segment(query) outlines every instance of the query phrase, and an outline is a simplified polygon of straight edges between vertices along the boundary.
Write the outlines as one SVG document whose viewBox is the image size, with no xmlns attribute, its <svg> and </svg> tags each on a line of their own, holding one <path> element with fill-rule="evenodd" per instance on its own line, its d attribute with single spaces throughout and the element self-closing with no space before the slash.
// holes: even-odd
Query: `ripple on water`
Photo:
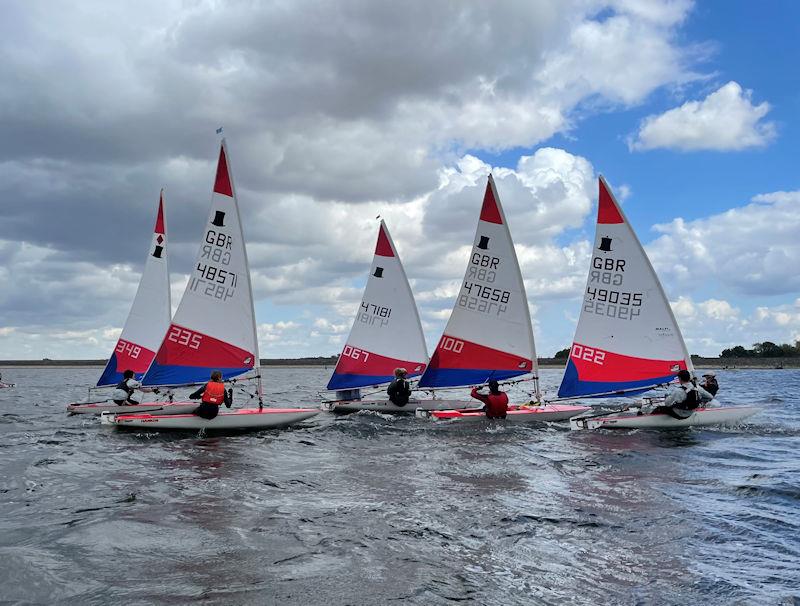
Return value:
<svg viewBox="0 0 800 606">
<path fill-rule="evenodd" d="M 563 425 L 505 426 L 496 423 L 446 424 L 366 412 L 340 417 L 325 414 L 293 430 L 210 436 L 115 431 L 98 427 L 96 418 L 63 415 L 65 401 L 82 397 L 99 369 L 15 369 L 14 380 L 26 387 L 12 397 L 0 392 L 0 468 L 0 550 L 2 599 L 31 603 L 378 604 L 598 604 L 792 603 L 798 599 L 800 478 L 796 455 L 800 433 L 800 371 L 720 371 L 724 393 L 740 404 L 766 403 L 765 411 L 742 426 L 681 431 L 571 432 Z M 329 370 L 268 369 L 269 399 L 291 405 L 315 403 Z M 541 381 L 549 391 L 557 386 L 561 372 L 544 370 Z M 525 397 L 524 384 L 511 390 L 514 398 Z M 68 386 L 54 395 L 53 385 Z"/>
</svg>

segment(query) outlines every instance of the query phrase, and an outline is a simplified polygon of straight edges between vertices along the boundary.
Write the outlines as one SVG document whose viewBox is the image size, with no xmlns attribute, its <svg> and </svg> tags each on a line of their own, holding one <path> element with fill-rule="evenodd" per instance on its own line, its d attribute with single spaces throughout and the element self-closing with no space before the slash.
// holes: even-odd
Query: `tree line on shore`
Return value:
<svg viewBox="0 0 800 606">
<path fill-rule="evenodd" d="M 792 357 L 800 357 L 800 339 L 794 345 L 788 344 L 778 344 L 768 341 L 753 344 L 752 349 L 746 349 L 744 346 L 738 345 L 732 348 L 724 349 L 719 355 L 720 358 L 769 358 Z M 554 356 L 555 359 L 565 359 L 569 356 L 570 348 L 566 348 L 557 352 Z"/>
</svg>

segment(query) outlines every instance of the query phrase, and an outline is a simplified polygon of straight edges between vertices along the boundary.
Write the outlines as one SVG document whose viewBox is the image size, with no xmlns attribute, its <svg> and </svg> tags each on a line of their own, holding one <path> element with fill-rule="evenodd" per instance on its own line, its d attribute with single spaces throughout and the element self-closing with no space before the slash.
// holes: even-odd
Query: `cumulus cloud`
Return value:
<svg viewBox="0 0 800 606">
<path fill-rule="evenodd" d="M 647 150 L 660 148 L 687 151 L 705 150 L 732 151 L 765 146 L 773 140 L 776 134 L 776 128 L 774 123 L 763 120 L 771 108 L 768 102 L 752 105 L 752 90 L 745 90 L 736 82 L 730 81 L 701 101 L 689 101 L 660 115 L 650 116 L 644 119 L 637 134 L 628 141 L 631 150 Z"/>
<path fill-rule="evenodd" d="M 700 283 L 713 279 L 736 293 L 750 295 L 784 295 L 800 291 L 800 274 L 797 270 L 800 265 L 800 191 L 764 194 L 754 197 L 752 203 L 706 218 L 690 221 L 678 218 L 667 224 L 656 225 L 654 229 L 662 235 L 646 247 L 658 273 L 682 289 L 693 289 Z"/>
<path fill-rule="evenodd" d="M 34 0 L 5 7 L 0 39 L 0 129 L 0 190 L 4 213 L 0 228 L 0 277 L 13 288 L 0 291 L 0 318 L 8 333 L 0 342 L 0 357 L 43 356 L 57 340 L 43 335 L 73 333 L 73 356 L 106 356 L 133 297 L 160 187 L 166 185 L 173 301 L 178 301 L 206 214 L 216 154 L 213 130 L 225 126 L 248 243 L 257 307 L 272 328 L 260 328 L 265 356 L 271 343 L 282 343 L 275 356 L 332 353 L 359 300 L 365 268 L 373 249 L 377 214 L 387 219 L 422 305 L 422 319 L 433 336 L 440 329 L 463 271 L 487 174 L 493 168 L 519 250 L 532 303 L 579 293 L 586 236 L 570 232 L 584 225 L 595 197 L 593 168 L 587 159 L 553 148 L 542 148 L 513 167 L 490 167 L 477 158 L 477 150 L 529 147 L 571 129 L 588 113 L 638 104 L 657 88 L 694 79 L 686 50 L 675 37 L 692 4 L 687 0 L 662 3 L 649 0 L 545 0 L 492 3 L 371 2 L 267 4 L 144 0 L 135 7 L 88 1 L 74 7 Z M 292 320 L 299 326 L 278 326 L 280 311 L 315 308 Z M 20 334 L 27 334 L 27 349 L 18 349 Z"/>
<path fill-rule="evenodd" d="M 754 342 L 770 341 L 778 343 L 793 343 L 800 338 L 800 298 L 791 303 L 772 306 L 760 306 L 748 312 L 744 311 L 725 300 L 711 299 L 696 301 L 691 297 L 679 297 L 676 301 L 670 302 L 685 339 L 690 353 L 713 357 L 717 356 L 724 349 L 739 345 L 750 347 Z"/>
</svg>

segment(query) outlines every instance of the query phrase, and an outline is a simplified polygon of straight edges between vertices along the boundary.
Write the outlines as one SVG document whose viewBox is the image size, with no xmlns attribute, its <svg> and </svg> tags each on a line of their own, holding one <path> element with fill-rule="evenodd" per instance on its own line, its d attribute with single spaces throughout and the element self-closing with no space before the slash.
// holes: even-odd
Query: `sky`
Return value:
<svg viewBox="0 0 800 606">
<path fill-rule="evenodd" d="M 150 243 L 159 190 L 165 188 L 173 306 L 180 300 L 208 212 L 219 143 L 217 128 L 224 127 L 247 241 L 262 358 L 332 355 L 340 351 L 361 298 L 381 216 L 388 224 L 414 291 L 431 352 L 446 322 L 466 267 L 488 173 L 493 173 L 520 259 L 540 355 L 550 355 L 572 343 L 594 235 L 598 174 L 606 176 L 659 274 L 691 353 L 716 356 L 723 348 L 762 341 L 793 342 L 800 337 L 800 2 L 605 0 L 442 1 L 245 2 L 219 0 L 55 3 L 43 0 L 6 1 L 0 36 L 0 359 L 103 358 L 109 356 L 127 316 Z"/>
</svg>

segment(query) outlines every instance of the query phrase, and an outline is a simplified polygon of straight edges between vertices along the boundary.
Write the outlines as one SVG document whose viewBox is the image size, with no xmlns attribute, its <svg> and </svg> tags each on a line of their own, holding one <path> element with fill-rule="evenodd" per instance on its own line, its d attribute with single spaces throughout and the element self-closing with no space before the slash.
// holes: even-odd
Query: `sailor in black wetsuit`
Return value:
<svg viewBox="0 0 800 606">
<path fill-rule="evenodd" d="M 703 375 L 703 382 L 700 386 L 713 396 L 715 397 L 719 390 L 719 385 L 716 379 L 714 372 L 709 372 Z"/>
<path fill-rule="evenodd" d="M 410 384 L 406 379 L 407 372 L 405 368 L 397 368 L 394 372 L 395 378 L 390 384 L 387 389 L 389 400 L 398 407 L 402 407 L 408 404 L 411 394 Z"/>
<path fill-rule="evenodd" d="M 141 387 L 141 383 L 134 378 L 135 374 L 132 370 L 125 370 L 123 374 L 123 379 L 117 384 L 115 389 L 110 396 L 116 405 L 136 405 L 140 403 L 131 397 L 136 389 Z"/>
</svg>

